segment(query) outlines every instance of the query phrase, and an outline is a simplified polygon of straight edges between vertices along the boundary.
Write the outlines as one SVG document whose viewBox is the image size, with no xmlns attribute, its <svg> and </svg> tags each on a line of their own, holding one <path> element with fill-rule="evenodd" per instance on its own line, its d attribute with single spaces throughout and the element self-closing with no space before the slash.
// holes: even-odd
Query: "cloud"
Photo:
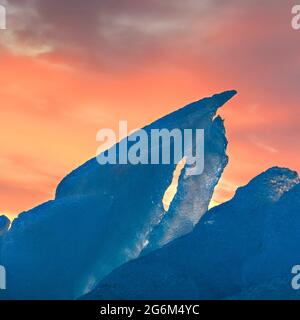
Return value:
<svg viewBox="0 0 300 320">
<path fill-rule="evenodd" d="M 9 5 L 10 24 L 9 29 L 14 33 L 9 38 L 19 39 L 13 43 L 15 47 L 23 47 L 29 45 L 37 51 L 41 48 L 52 48 L 51 52 L 76 62 L 110 69 L 138 65 L 146 58 L 162 54 L 170 42 L 174 41 L 174 36 L 184 39 L 187 34 L 194 32 L 193 26 L 201 24 L 206 27 L 213 24 L 208 24 L 207 20 L 214 17 L 213 11 L 214 1 L 200 1 L 188 0 L 183 2 L 178 0 L 168 1 L 160 1 L 156 0 L 144 1 L 137 0 L 109 1 L 92 0 L 88 1 L 78 0 L 62 0 L 58 1 L 44 0 L 26 0 L 21 2 L 17 0 L 10 0 Z M 8 47 L 12 49 L 11 40 L 5 41 Z M 45 50 L 41 50 L 42 55 Z"/>
<path fill-rule="evenodd" d="M 260 148 L 261 148 L 272 154 L 280 152 L 277 149 L 269 145 L 268 145 L 262 141 L 260 141 L 258 137 L 254 135 L 250 135 L 249 138 L 250 141 L 254 144 Z"/>
<path fill-rule="evenodd" d="M 2 39 L 2 45 L 15 54 L 39 56 L 44 59 L 83 68 L 102 73 L 115 74 L 122 72 L 133 72 L 168 64 L 173 65 L 203 77 L 202 72 L 204 66 L 208 66 L 214 76 L 223 77 L 222 82 L 227 83 L 229 88 L 234 87 L 238 89 L 258 92 L 268 100 L 269 96 L 280 90 L 290 104 L 298 95 L 298 80 L 300 71 L 299 58 L 299 34 L 292 29 L 290 24 L 293 1 L 265 0 L 260 1 L 256 0 L 250 2 L 210 0 L 203 1 L 189 0 L 184 1 L 136 0 L 109 1 L 99 0 L 62 0 L 58 1 L 46 0 L 10 0 L 8 5 L 9 17 L 9 29 Z"/>
</svg>

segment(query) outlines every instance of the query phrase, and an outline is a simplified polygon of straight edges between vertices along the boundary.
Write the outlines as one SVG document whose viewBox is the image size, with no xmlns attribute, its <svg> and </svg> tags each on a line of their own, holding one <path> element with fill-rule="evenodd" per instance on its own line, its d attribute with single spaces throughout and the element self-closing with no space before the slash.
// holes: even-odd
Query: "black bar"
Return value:
<svg viewBox="0 0 300 320">
<path fill-rule="evenodd" d="M 53 319 L 81 319 L 85 320 L 96 319 L 118 319 L 165 318 L 184 318 L 211 319 L 215 316 L 222 317 L 236 317 L 240 319 L 247 317 L 252 317 L 256 318 L 263 315 L 269 318 L 270 314 L 276 313 L 276 315 L 285 317 L 292 312 L 297 312 L 300 306 L 297 301 L 0 301 L 0 319 L 42 319 L 46 318 Z M 5 315 L 2 318 L 1 314 Z"/>
</svg>

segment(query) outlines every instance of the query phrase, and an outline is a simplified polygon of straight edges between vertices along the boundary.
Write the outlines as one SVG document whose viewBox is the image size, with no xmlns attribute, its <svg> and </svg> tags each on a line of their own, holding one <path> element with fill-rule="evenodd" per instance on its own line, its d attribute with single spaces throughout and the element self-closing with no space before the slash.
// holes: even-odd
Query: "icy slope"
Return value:
<svg viewBox="0 0 300 320">
<path fill-rule="evenodd" d="M 263 237 L 263 246 L 259 253 L 247 261 L 243 269 L 242 273 L 244 285 L 242 292 L 238 295 L 239 298 L 256 299 L 300 299 L 300 291 L 292 289 L 292 279 L 297 274 L 292 274 L 292 268 L 296 265 L 300 265 L 300 253 L 299 249 L 300 243 L 300 184 L 299 184 L 283 195 L 281 199 L 273 206 L 269 210 L 266 221 L 266 231 Z M 296 283 L 300 283 L 299 279 Z"/>
<path fill-rule="evenodd" d="M 6 216 L 2 215 L 1 217 L 0 215 L 0 253 L 1 251 L 1 247 L 2 239 L 5 234 L 8 230 L 10 225 L 10 221 Z M 0 265 L 1 263 L 1 255 L 0 257 Z"/>
<path fill-rule="evenodd" d="M 6 216 L 2 215 L 1 217 L 0 215 L 0 236 L 3 236 L 7 231 L 10 225 L 10 221 Z"/>
<path fill-rule="evenodd" d="M 216 184 L 227 162 L 225 151 L 227 143 L 222 120 L 218 117 L 214 118 L 218 108 L 235 95 L 236 91 L 229 91 L 193 103 L 161 119 L 146 127 L 148 131 L 154 128 L 174 129 L 199 128 L 205 129 L 205 170 L 200 176 L 186 176 L 184 171 L 181 178 L 178 195 L 175 199 L 176 206 L 172 207 L 166 216 L 162 206 L 162 198 L 171 181 L 176 164 L 164 165 L 108 165 L 100 166 L 95 159 L 90 160 L 67 176 L 58 186 L 55 200 L 50 201 L 20 215 L 2 241 L 1 261 L 7 267 L 9 287 L 7 292 L 11 298 L 40 299 L 57 299 L 74 298 L 88 291 L 106 275 L 125 262 L 138 256 L 147 243 L 152 249 L 189 231 L 206 210 Z M 159 228 L 160 223 L 164 224 L 163 228 Z M 189 192 L 193 189 L 193 195 Z"/>
<path fill-rule="evenodd" d="M 287 267 L 292 263 L 296 263 L 297 257 L 293 255 L 299 240 L 300 217 L 299 212 L 299 179 L 296 173 L 287 169 L 274 167 L 256 177 L 246 186 L 238 189 L 236 194 L 232 200 L 209 211 L 202 217 L 192 233 L 173 241 L 164 247 L 149 254 L 132 261 L 115 270 L 100 283 L 95 290 L 84 298 L 89 299 L 213 299 L 228 298 L 246 290 L 257 281 L 258 286 L 264 282 L 268 273 L 270 282 L 280 275 L 286 275 L 290 278 L 290 271 Z M 271 266 L 276 261 L 275 269 Z"/>
</svg>

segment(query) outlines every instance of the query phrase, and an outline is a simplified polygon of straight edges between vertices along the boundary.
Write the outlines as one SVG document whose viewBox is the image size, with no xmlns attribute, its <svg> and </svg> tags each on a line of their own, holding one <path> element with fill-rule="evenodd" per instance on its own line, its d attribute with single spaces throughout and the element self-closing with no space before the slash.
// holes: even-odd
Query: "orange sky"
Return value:
<svg viewBox="0 0 300 320">
<path fill-rule="evenodd" d="M 0 94 L 1 100 L 0 117 L 1 125 L 0 146 L 0 211 L 11 216 L 15 215 L 53 197 L 55 188 L 62 177 L 86 160 L 94 156 L 98 146 L 95 137 L 98 130 L 105 127 L 117 128 L 119 120 L 128 120 L 131 129 L 142 126 L 192 101 L 225 90 L 236 89 L 239 94 L 220 111 L 227 129 L 229 162 L 215 196 L 217 203 L 230 198 L 237 186 L 244 184 L 257 174 L 273 165 L 285 166 L 300 171 L 299 161 L 300 117 L 299 109 L 300 49 L 300 31 L 292 30 L 290 23 L 292 2 L 272 0 L 252 1 L 246 5 L 236 0 L 230 0 L 226 3 L 219 1 L 150 1 L 125 0 L 118 4 L 106 1 L 91 1 L 87 6 L 82 0 L 64 1 L 37 0 L 34 5 L 32 1 L 1 1 L 8 7 L 8 30 L 0 30 Z"/>
</svg>

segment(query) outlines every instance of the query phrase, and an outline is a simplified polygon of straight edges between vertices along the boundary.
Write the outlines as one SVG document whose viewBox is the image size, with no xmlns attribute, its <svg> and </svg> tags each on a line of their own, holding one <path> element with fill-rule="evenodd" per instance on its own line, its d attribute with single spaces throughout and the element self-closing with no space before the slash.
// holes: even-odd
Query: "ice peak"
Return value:
<svg viewBox="0 0 300 320">
<path fill-rule="evenodd" d="M 264 199 L 265 201 L 272 202 L 278 201 L 281 196 L 292 188 L 300 182 L 297 172 L 291 170 L 287 168 L 283 168 L 275 166 L 263 172 L 251 180 L 246 186 L 237 189 L 236 197 L 240 200 L 245 198 L 249 193 L 256 198 L 261 200 Z"/>
</svg>

